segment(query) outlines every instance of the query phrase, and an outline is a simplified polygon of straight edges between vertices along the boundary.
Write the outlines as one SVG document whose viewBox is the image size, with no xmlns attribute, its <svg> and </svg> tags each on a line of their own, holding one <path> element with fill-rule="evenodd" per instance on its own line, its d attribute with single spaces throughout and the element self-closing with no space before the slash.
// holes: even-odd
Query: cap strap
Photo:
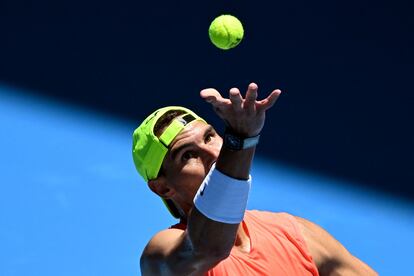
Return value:
<svg viewBox="0 0 414 276">
<path fill-rule="evenodd" d="M 171 122 L 173 123 L 170 124 L 159 138 L 159 139 L 164 145 L 164 146 L 168 148 L 168 147 L 172 141 L 185 126 L 192 121 L 196 119 L 195 117 L 190 114 L 185 114 L 185 115 L 178 117 Z"/>
</svg>

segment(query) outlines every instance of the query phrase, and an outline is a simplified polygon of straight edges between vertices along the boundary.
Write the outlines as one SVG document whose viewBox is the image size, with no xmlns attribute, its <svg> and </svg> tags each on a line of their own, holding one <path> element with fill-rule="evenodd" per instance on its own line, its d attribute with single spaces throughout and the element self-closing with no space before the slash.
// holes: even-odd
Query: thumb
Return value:
<svg viewBox="0 0 414 276">
<path fill-rule="evenodd" d="M 210 103 L 214 103 L 221 99 L 221 95 L 216 89 L 212 88 L 208 88 L 200 91 L 200 96 L 205 100 Z"/>
</svg>

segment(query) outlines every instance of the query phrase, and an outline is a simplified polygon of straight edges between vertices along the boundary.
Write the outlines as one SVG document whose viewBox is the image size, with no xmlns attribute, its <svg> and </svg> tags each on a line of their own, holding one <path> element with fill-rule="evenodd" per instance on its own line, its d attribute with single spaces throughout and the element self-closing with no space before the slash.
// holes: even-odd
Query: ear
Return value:
<svg viewBox="0 0 414 276">
<path fill-rule="evenodd" d="M 158 178 L 151 180 L 148 181 L 148 185 L 151 190 L 155 193 L 161 197 L 165 199 L 168 199 L 175 195 L 175 190 L 169 185 L 168 184 L 165 178 L 166 177 L 160 176 Z"/>
</svg>

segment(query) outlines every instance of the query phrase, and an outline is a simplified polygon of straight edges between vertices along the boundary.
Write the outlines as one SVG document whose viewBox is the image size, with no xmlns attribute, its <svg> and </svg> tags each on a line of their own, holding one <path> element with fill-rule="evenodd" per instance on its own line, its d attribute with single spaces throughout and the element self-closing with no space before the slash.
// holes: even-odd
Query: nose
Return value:
<svg viewBox="0 0 414 276">
<path fill-rule="evenodd" d="M 201 149 L 201 154 L 200 154 L 204 164 L 206 171 L 207 172 L 208 172 L 213 164 L 217 159 L 219 155 L 221 147 L 217 145 L 212 145 L 204 144 Z"/>
</svg>

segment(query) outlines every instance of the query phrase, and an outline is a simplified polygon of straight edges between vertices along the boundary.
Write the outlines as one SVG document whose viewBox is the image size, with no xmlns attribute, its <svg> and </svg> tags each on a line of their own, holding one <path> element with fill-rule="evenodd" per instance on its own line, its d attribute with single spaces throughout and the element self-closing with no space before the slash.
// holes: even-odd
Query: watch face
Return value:
<svg viewBox="0 0 414 276">
<path fill-rule="evenodd" d="M 241 147 L 241 143 L 240 139 L 237 139 L 239 138 L 231 135 L 226 135 L 226 139 L 227 145 L 230 147 L 228 148 L 236 149 L 240 149 Z"/>
</svg>

